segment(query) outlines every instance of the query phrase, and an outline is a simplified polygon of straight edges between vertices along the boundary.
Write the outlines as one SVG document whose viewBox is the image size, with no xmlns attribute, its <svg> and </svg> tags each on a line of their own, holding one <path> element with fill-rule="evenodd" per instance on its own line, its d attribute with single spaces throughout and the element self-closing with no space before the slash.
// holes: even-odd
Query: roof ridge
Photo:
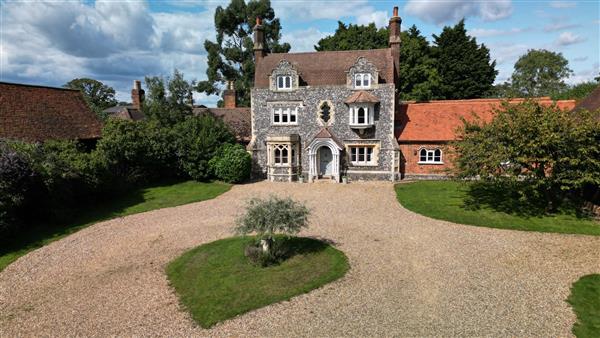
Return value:
<svg viewBox="0 0 600 338">
<path fill-rule="evenodd" d="M 270 53 L 265 56 L 266 57 L 270 56 L 271 55 L 301 55 L 305 54 L 326 53 L 350 53 L 355 52 L 353 53 L 360 52 L 382 51 L 390 50 L 390 48 L 379 48 L 375 49 L 353 50 L 347 50 L 325 51 L 315 51 L 305 52 L 283 53 Z"/>
<path fill-rule="evenodd" d="M 10 82 L 0 81 L 0 85 L 11 85 L 29 87 L 40 88 L 53 89 L 71 91 L 79 92 L 79 90 L 75 89 L 60 87 L 47 86 L 43 85 L 32 84 L 16 83 Z"/>
<path fill-rule="evenodd" d="M 528 100 L 541 101 L 547 101 L 564 102 L 577 101 L 573 99 L 559 100 L 554 100 L 550 97 L 537 97 L 535 98 L 489 98 L 467 99 L 459 99 L 437 100 L 433 100 L 425 102 L 407 101 L 403 101 L 399 104 L 404 105 L 412 104 L 410 105 L 425 104 L 445 104 L 449 103 L 472 102 L 483 102 L 481 103 L 490 102 L 501 102 L 505 101 L 512 102 L 520 102 Z"/>
</svg>

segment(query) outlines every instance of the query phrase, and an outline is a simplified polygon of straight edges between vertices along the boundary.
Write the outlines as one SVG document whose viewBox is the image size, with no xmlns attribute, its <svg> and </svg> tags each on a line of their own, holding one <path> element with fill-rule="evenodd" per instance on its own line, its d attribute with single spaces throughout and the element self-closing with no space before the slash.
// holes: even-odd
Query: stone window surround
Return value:
<svg viewBox="0 0 600 338">
<path fill-rule="evenodd" d="M 380 141 L 374 141 L 359 142 L 353 141 L 349 141 L 345 142 L 345 147 L 347 163 L 352 167 L 377 167 L 379 164 L 379 156 L 381 148 Z M 351 160 L 351 147 L 372 147 L 373 149 L 371 156 L 371 163 L 367 164 L 360 163 L 360 164 L 353 163 Z"/>
<path fill-rule="evenodd" d="M 354 76 L 354 88 L 357 89 L 370 89 L 372 84 L 371 78 L 371 74 L 369 73 L 355 73 Z M 356 84 L 359 79 L 360 77 L 360 81 L 361 85 L 359 86 Z M 368 82 L 368 85 L 365 85 L 365 82 Z"/>
<path fill-rule="evenodd" d="M 290 101 L 267 101 L 267 108 L 269 112 L 270 116 L 270 127 L 275 127 L 298 126 L 301 114 L 304 108 L 302 101 L 296 100 Z M 294 123 L 286 122 L 288 123 L 274 123 L 274 118 L 273 118 L 275 110 L 280 108 L 283 109 L 290 109 L 295 110 L 296 116 L 296 122 Z"/>
<path fill-rule="evenodd" d="M 272 136 L 268 137 L 266 142 L 267 146 L 267 163 L 268 167 L 295 167 L 299 165 L 300 161 L 300 150 L 299 137 L 295 134 L 290 135 L 280 136 Z M 288 150 L 287 155 L 287 163 L 275 163 L 275 149 L 284 149 Z"/>
<path fill-rule="evenodd" d="M 291 90 L 292 88 L 292 76 L 290 75 L 277 75 L 276 78 L 277 90 L 280 91 Z"/>
<path fill-rule="evenodd" d="M 290 92 L 296 90 L 299 86 L 299 78 L 300 74 L 294 66 L 290 62 L 285 59 L 282 59 L 273 70 L 269 76 L 270 90 L 276 92 Z M 291 87 L 287 88 L 279 88 L 278 83 L 278 76 L 290 76 L 291 80 Z"/>
<path fill-rule="evenodd" d="M 318 124 L 323 127 L 326 127 L 334 124 L 335 120 L 335 106 L 331 100 L 320 100 L 318 103 L 316 111 L 316 116 Z M 330 107 L 329 114 L 329 120 L 325 123 L 321 118 L 321 108 L 325 102 Z"/>
<path fill-rule="evenodd" d="M 272 106 L 271 109 L 271 126 L 291 126 L 298 125 L 298 106 Z M 287 118 L 287 122 L 283 122 L 283 118 L 285 115 Z M 276 115 L 279 117 L 279 121 L 277 123 L 275 120 Z M 294 120 L 292 123 L 292 116 Z"/>
<path fill-rule="evenodd" d="M 418 151 L 417 155 L 419 159 L 417 163 L 417 164 L 424 165 L 442 165 L 444 164 L 443 159 L 443 152 L 440 148 L 428 149 L 430 148 L 421 147 Z M 424 150 L 425 152 L 425 156 L 426 160 L 422 162 L 421 158 L 423 153 Z M 439 157 L 441 159 L 438 161 L 434 161 L 435 157 Z M 439 156 L 436 156 L 436 152 L 439 152 Z M 429 160 L 430 156 L 432 160 Z"/>
<path fill-rule="evenodd" d="M 353 90 L 358 90 L 373 89 L 377 88 L 379 80 L 379 72 L 372 62 L 370 62 L 366 57 L 362 56 L 358 57 L 353 66 L 351 66 L 347 73 L 346 79 L 347 87 Z M 358 87 L 355 86 L 355 74 L 364 74 L 370 74 L 370 88 Z"/>
</svg>

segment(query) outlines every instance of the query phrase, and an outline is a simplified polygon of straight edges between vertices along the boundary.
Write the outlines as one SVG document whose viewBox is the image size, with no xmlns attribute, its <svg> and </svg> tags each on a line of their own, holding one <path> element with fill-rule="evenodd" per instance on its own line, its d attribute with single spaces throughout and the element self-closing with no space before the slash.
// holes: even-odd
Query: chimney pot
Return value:
<svg viewBox="0 0 600 338">
<path fill-rule="evenodd" d="M 139 80 L 134 80 L 133 83 L 133 89 L 140 90 L 141 90 L 141 81 Z"/>
<path fill-rule="evenodd" d="M 256 17 L 256 25 L 261 25 L 262 23 L 262 21 L 260 17 Z"/>
<path fill-rule="evenodd" d="M 398 8 L 399 7 L 395 6 L 393 8 L 393 16 L 396 17 L 398 16 Z"/>
</svg>

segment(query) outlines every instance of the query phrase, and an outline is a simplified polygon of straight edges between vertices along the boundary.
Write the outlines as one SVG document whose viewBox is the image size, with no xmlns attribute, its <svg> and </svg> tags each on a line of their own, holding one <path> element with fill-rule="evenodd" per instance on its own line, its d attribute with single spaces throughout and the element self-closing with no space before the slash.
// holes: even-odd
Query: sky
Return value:
<svg viewBox="0 0 600 338">
<path fill-rule="evenodd" d="M 170 76 L 175 68 L 183 72 L 187 80 L 206 80 L 206 52 L 202 46 L 206 39 L 215 40 L 214 15 L 215 7 L 228 5 L 228 1 L 185 0 L 135 1 L 31 1 L 0 0 L 0 81 L 55 86 L 61 86 L 73 78 L 90 77 L 116 88 L 118 100 L 130 101 L 130 92 L 133 80 L 151 76 Z M 430 0 L 384 1 L 351 0 L 337 1 L 272 1 L 272 6 L 282 25 L 282 41 L 291 43 L 292 52 L 312 51 L 319 39 L 334 33 L 338 22 L 365 24 L 373 22 L 379 27 L 386 27 L 394 6 L 398 6 L 403 30 L 415 25 L 432 42 L 432 34 L 439 34 L 444 26 L 456 24 L 461 18 L 465 18 L 468 33 L 487 46 L 497 63 L 498 74 L 496 84 L 510 79 L 515 61 L 529 49 L 545 49 L 562 53 L 574 72 L 567 82 L 573 84 L 591 80 L 600 73 L 600 1 L 513 1 L 509 0 L 483 1 Z M 214 107 L 219 97 L 195 93 L 195 103 Z"/>
</svg>

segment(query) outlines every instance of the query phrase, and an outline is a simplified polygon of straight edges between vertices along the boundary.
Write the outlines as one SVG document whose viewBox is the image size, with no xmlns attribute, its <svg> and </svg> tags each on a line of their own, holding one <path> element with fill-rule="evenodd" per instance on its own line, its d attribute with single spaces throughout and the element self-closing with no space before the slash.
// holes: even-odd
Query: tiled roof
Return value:
<svg viewBox="0 0 600 338">
<path fill-rule="evenodd" d="M 317 86 L 328 85 L 346 85 L 346 73 L 355 63 L 359 57 L 365 57 L 368 61 L 372 62 L 379 72 L 379 83 L 393 83 L 394 79 L 394 67 L 392 55 L 390 49 L 375 49 L 373 50 L 341 51 L 330 51 L 299 53 L 276 53 L 266 55 L 257 65 L 255 75 L 255 87 L 260 88 L 269 88 L 269 76 L 280 61 L 284 59 L 290 62 L 299 72 L 301 85 Z"/>
<path fill-rule="evenodd" d="M 119 118 L 136 121 L 145 119 L 145 115 L 141 111 L 137 109 L 132 105 L 128 105 L 126 106 L 116 106 L 105 109 L 103 112 L 107 113 L 109 116 Z"/>
<path fill-rule="evenodd" d="M 340 142 L 338 138 L 330 132 L 328 128 L 322 128 L 313 138 L 308 144 L 308 146 L 316 139 L 332 139 L 339 147 L 343 149 L 344 147 L 342 142 Z"/>
<path fill-rule="evenodd" d="M 349 97 L 345 100 L 345 103 L 377 103 L 381 101 L 377 98 L 377 97 L 370 93 L 365 91 L 359 91 L 354 93 Z"/>
<path fill-rule="evenodd" d="M 456 139 L 456 131 L 462 124 L 461 117 L 471 122 L 476 116 L 486 123 L 493 119 L 494 110 L 499 107 L 503 101 L 502 99 L 474 99 L 470 100 L 459 100 L 433 101 L 425 103 L 402 103 L 396 108 L 395 135 L 399 142 L 424 141 L 450 141 Z M 572 109 L 575 105 L 575 100 L 556 101 L 557 106 L 562 109 Z M 549 98 L 539 98 L 538 102 L 543 105 L 550 105 L 554 102 Z M 520 103 L 525 99 L 513 99 L 509 103 Z"/>
<path fill-rule="evenodd" d="M 90 109 L 87 105 L 81 93 L 77 90 L 0 82 L 0 137 L 5 138 L 18 139 L 32 142 L 53 139 L 95 139 L 101 136 L 102 123 Z"/>
<path fill-rule="evenodd" d="M 228 125 L 238 140 L 242 142 L 250 142 L 252 130 L 251 125 L 251 115 L 250 108 L 245 107 L 231 108 L 211 108 L 193 107 L 193 113 L 198 115 L 207 113 L 222 119 L 225 124 Z"/>
<path fill-rule="evenodd" d="M 594 110 L 600 109 L 600 84 L 592 93 L 581 101 L 575 108 L 576 109 L 586 109 L 591 111 Z"/>
</svg>

